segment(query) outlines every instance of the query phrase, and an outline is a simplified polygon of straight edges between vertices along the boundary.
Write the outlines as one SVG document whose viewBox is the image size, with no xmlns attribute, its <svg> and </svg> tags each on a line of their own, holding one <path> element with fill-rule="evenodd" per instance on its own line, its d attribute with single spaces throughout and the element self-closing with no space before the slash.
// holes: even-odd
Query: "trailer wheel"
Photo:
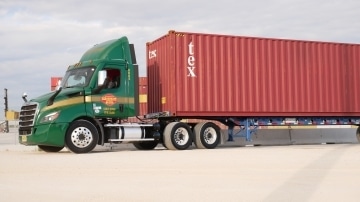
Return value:
<svg viewBox="0 0 360 202">
<path fill-rule="evenodd" d="M 194 133 L 195 139 L 194 141 L 197 148 L 202 149 L 211 149 L 216 148 L 220 141 L 221 136 L 220 129 L 217 125 L 211 122 L 201 122 L 203 123 L 198 123 L 194 128 Z"/>
<path fill-rule="evenodd" d="M 132 144 L 138 149 L 141 150 L 151 150 L 155 148 L 158 144 L 158 142 L 154 141 L 145 141 L 143 142 L 136 142 Z"/>
<path fill-rule="evenodd" d="M 356 136 L 359 143 L 360 143 L 360 127 L 359 125 L 356 132 Z"/>
<path fill-rule="evenodd" d="M 166 148 L 170 150 L 184 150 L 188 148 L 192 143 L 192 133 L 190 128 L 186 123 L 178 122 L 173 122 L 168 124 L 165 128 L 163 135 L 163 140 Z"/>
<path fill-rule="evenodd" d="M 64 147 L 65 146 L 61 147 L 50 146 L 42 145 L 38 145 L 38 147 L 42 150 L 46 152 L 52 153 L 61 151 Z"/>
<path fill-rule="evenodd" d="M 93 150 L 98 142 L 99 136 L 98 132 L 96 128 L 91 122 L 84 120 L 77 120 L 70 125 L 66 134 L 65 141 L 66 146 L 71 152 L 76 153 L 87 153 Z"/>
</svg>

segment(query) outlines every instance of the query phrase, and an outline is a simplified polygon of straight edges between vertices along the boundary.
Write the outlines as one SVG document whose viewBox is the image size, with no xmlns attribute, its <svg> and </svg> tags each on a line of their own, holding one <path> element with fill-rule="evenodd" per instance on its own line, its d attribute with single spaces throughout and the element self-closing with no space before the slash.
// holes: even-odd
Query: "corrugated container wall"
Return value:
<svg viewBox="0 0 360 202">
<path fill-rule="evenodd" d="M 207 116 L 345 116 L 360 116 L 360 93 L 357 89 L 360 84 L 360 44 L 349 44 L 292 40 L 258 38 L 207 34 L 187 33 L 170 31 L 167 35 L 147 44 L 148 99 L 149 113 L 155 112 L 168 111 L 175 116 L 188 116 L 192 117 Z"/>
</svg>

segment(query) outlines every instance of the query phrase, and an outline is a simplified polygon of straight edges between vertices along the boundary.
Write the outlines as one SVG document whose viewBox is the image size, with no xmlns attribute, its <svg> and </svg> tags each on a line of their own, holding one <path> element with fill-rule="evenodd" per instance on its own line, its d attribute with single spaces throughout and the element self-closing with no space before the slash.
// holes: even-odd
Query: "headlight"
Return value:
<svg viewBox="0 0 360 202">
<path fill-rule="evenodd" d="M 58 119 L 58 117 L 60 113 L 59 111 L 55 112 L 54 112 L 47 115 L 41 120 L 41 123 L 50 122 L 54 121 L 57 117 Z"/>
</svg>

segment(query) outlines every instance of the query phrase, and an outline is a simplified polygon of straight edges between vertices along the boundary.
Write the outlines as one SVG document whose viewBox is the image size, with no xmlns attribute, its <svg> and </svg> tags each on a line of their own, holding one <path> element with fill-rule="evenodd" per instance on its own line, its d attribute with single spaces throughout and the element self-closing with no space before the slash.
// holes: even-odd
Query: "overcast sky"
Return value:
<svg viewBox="0 0 360 202">
<path fill-rule="evenodd" d="M 145 44 L 165 34 L 170 30 L 181 31 L 279 38 L 329 41 L 351 43 L 360 43 L 360 0 L 354 0 L 225 0 L 218 1 L 200 0 L 129 0 L 63 0 L 59 1 L 37 0 L 0 0 L 0 96 L 4 98 L 4 88 L 8 88 L 9 104 L 9 109 L 19 111 L 23 102 L 20 95 L 25 91 L 30 99 L 50 91 L 50 77 L 55 76 L 62 77 L 68 65 L 76 63 L 87 49 L 100 42 L 125 36 L 134 44 L 140 69 L 140 76 L 145 76 Z M 4 99 L 0 100 L 0 120 L 4 120 Z"/>
</svg>

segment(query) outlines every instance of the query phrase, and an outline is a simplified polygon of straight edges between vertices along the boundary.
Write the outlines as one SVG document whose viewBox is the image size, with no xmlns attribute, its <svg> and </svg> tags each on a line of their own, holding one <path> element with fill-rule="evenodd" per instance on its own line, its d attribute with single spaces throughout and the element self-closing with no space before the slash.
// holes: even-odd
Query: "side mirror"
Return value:
<svg viewBox="0 0 360 202">
<path fill-rule="evenodd" d="M 27 93 L 23 93 L 22 98 L 25 102 L 27 102 L 27 98 L 26 100 L 27 97 Z"/>
<path fill-rule="evenodd" d="M 107 71 L 105 70 L 101 70 L 100 72 L 99 70 L 98 77 L 98 86 L 100 86 L 104 85 L 105 80 L 107 77 Z"/>
<path fill-rule="evenodd" d="M 107 71 L 105 70 L 101 70 L 100 72 L 99 70 L 98 77 L 98 86 L 93 92 L 96 94 L 100 92 L 105 86 L 105 84 L 107 76 Z"/>
</svg>

